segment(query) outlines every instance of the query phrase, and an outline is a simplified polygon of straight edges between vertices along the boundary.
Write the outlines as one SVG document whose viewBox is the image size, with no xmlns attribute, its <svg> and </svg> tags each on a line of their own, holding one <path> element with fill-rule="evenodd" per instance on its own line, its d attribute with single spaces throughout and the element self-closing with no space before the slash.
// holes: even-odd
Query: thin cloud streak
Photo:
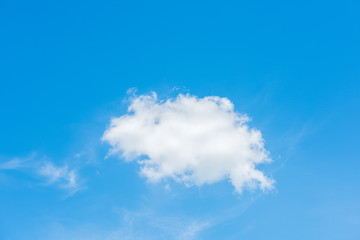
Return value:
<svg viewBox="0 0 360 240">
<path fill-rule="evenodd" d="M 29 175 L 34 177 L 36 179 L 40 179 L 40 185 L 55 186 L 69 191 L 70 195 L 80 190 L 82 187 L 80 183 L 81 182 L 77 172 L 75 169 L 70 169 L 68 165 L 58 166 L 43 156 L 39 156 L 36 154 L 32 154 L 26 158 L 15 158 L 4 162 L 0 164 L 0 171 L 15 171 L 22 172 Z"/>
</svg>

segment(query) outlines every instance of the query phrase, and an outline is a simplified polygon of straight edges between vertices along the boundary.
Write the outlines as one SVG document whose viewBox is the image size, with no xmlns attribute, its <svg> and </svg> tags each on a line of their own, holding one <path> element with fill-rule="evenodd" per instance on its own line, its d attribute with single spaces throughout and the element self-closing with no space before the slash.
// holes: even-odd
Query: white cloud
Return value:
<svg viewBox="0 0 360 240">
<path fill-rule="evenodd" d="M 201 235 L 213 226 L 213 222 L 208 219 L 191 218 L 182 216 L 164 216 L 153 210 L 135 211 L 129 211 L 124 209 L 118 210 L 118 219 L 112 224 L 106 226 L 102 226 L 89 222 L 77 223 L 69 225 L 60 220 L 57 222 L 49 222 L 43 223 L 47 226 L 38 231 L 39 237 L 36 239 L 69 240 L 153 240 L 162 239 L 185 240 L 197 240 L 202 239 Z"/>
<path fill-rule="evenodd" d="M 24 158 L 15 157 L 10 160 L 6 158 L 1 158 L 1 160 L 5 160 L 4 162 L 0 162 L 0 170 L 17 170 L 21 168 L 27 168 L 30 162 L 31 162 L 36 158 L 36 154 L 34 153 L 33 153 L 28 156 Z"/>
<path fill-rule="evenodd" d="M 76 189 L 78 188 L 77 175 L 75 171 L 76 170 L 69 170 L 67 165 L 66 165 L 62 167 L 58 167 L 53 164 L 50 162 L 45 162 L 40 168 L 38 172 L 39 175 L 45 178 L 48 184 L 59 183 L 62 188 L 72 189 Z"/>
<path fill-rule="evenodd" d="M 198 235 L 205 229 L 211 226 L 211 223 L 209 222 L 199 222 L 193 221 L 195 222 L 192 222 L 184 228 L 183 232 L 180 233 L 180 235 L 178 235 L 176 239 L 179 240 L 186 240 L 195 239 L 199 239 Z"/>
<path fill-rule="evenodd" d="M 67 189 L 71 194 L 74 193 L 80 189 L 79 177 L 75 169 L 70 169 L 66 164 L 62 166 L 57 166 L 50 161 L 48 161 L 46 156 L 39 156 L 36 154 L 31 154 L 30 156 L 25 158 L 21 158 L 17 157 L 7 161 L 0 163 L 0 170 L 5 171 L 9 170 L 22 172 L 24 173 L 42 180 L 46 185 L 54 185 L 64 189 Z"/>
<path fill-rule="evenodd" d="M 128 114 L 112 119 L 109 127 L 103 135 L 103 140 L 111 145 L 110 154 L 119 154 L 128 161 L 137 160 L 141 167 L 141 174 L 153 182 L 168 178 L 190 185 L 198 185 L 209 184 L 228 179 L 240 194 L 244 188 L 254 188 L 259 187 L 263 190 L 272 188 L 273 181 L 265 176 L 263 172 L 255 168 L 257 164 L 270 162 L 269 154 L 264 147 L 264 142 L 260 131 L 250 128 L 247 124 L 249 118 L 234 111 L 234 105 L 228 99 L 215 96 L 200 98 L 189 95 L 182 95 L 162 101 L 154 93 L 150 95 L 144 95 L 133 98 L 128 109 Z"/>
<path fill-rule="evenodd" d="M 11 170 L 21 168 L 23 165 L 23 161 L 22 161 L 19 159 L 13 159 L 11 160 L 0 164 L 0 170 Z"/>
</svg>

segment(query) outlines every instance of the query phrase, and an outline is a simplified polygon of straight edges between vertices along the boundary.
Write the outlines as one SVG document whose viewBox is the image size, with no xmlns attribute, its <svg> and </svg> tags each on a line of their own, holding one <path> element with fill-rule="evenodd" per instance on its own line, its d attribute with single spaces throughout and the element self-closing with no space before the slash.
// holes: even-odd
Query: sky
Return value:
<svg viewBox="0 0 360 240">
<path fill-rule="evenodd" d="M 338 239 L 351 240 L 360 239 L 360 160 L 359 156 L 360 114 L 360 5 L 358 1 L 86 1 L 35 1 L 1 0 L 0 8 L 0 239 L 68 240 L 201 239 Z"/>
</svg>

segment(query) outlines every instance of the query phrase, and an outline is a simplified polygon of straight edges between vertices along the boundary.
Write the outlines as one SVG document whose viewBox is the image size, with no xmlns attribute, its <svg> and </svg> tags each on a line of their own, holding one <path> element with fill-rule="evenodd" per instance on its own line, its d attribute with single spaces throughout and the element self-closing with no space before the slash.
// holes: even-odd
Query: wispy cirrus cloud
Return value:
<svg viewBox="0 0 360 240">
<path fill-rule="evenodd" d="M 38 239 L 52 239 L 57 240 L 64 239 L 83 240 L 146 240 L 168 239 L 179 240 L 195 240 L 202 239 L 201 236 L 207 229 L 211 228 L 213 224 L 211 220 L 207 219 L 198 219 L 176 216 L 166 216 L 160 215 L 152 210 L 132 211 L 122 209 L 114 214 L 118 214 L 119 218 L 113 225 L 105 228 L 92 223 L 77 223 L 71 226 L 68 225 L 61 222 L 50 223 L 48 227 L 41 230 L 41 237 Z"/>
<path fill-rule="evenodd" d="M 39 156 L 36 154 L 32 154 L 28 157 L 22 158 L 17 157 L 9 160 L 6 160 L 0 163 L 0 171 L 15 171 L 22 172 L 29 175 L 34 177 L 34 179 L 40 180 L 40 184 L 45 185 L 49 185 L 56 186 L 60 188 L 68 190 L 71 194 L 81 189 L 80 179 L 76 170 L 74 169 L 70 169 L 68 165 L 65 164 L 61 166 L 56 165 L 47 158 L 43 156 Z"/>
<path fill-rule="evenodd" d="M 28 168 L 34 165 L 34 163 L 38 162 L 39 157 L 38 157 L 36 153 L 33 153 L 26 157 L 17 157 L 11 158 L 1 157 L 0 160 L 0 170 L 18 170 L 22 168 Z"/>
<path fill-rule="evenodd" d="M 17 158 L 0 164 L 0 170 L 9 170 L 21 168 L 23 165 L 23 161 L 20 159 Z"/>
<path fill-rule="evenodd" d="M 38 174 L 46 180 L 47 184 L 57 184 L 62 188 L 74 190 L 78 190 L 79 187 L 78 178 L 77 172 L 74 170 L 70 170 L 68 166 L 66 165 L 59 167 L 50 162 L 44 162 L 41 166 L 37 171 Z"/>
<path fill-rule="evenodd" d="M 103 140 L 111 145 L 110 154 L 119 155 L 129 161 L 137 160 L 141 167 L 141 174 L 153 183 L 165 179 L 170 178 L 188 185 L 196 185 L 211 184 L 227 178 L 239 194 L 246 188 L 252 189 L 258 187 L 264 190 L 272 188 L 274 181 L 266 176 L 262 171 L 255 168 L 258 164 L 270 162 L 269 152 L 264 148 L 264 141 L 260 131 L 249 127 L 247 123 L 250 119 L 244 114 L 240 114 L 235 111 L 233 103 L 229 99 L 216 96 L 212 96 L 201 98 L 190 95 L 179 95 L 175 98 L 160 100 L 154 94 L 148 95 L 135 96 L 132 100 L 127 114 L 112 119 L 109 127 L 103 135 Z"/>
</svg>

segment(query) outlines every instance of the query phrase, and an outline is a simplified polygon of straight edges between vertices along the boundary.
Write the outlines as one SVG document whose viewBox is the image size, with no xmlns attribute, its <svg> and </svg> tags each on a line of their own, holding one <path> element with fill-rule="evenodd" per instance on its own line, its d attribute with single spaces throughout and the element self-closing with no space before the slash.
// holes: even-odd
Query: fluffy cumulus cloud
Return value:
<svg viewBox="0 0 360 240">
<path fill-rule="evenodd" d="M 201 98 L 187 94 L 164 100 L 159 100 L 155 93 L 148 95 L 142 95 L 133 98 L 128 108 L 128 113 L 117 118 L 113 118 L 110 125 L 103 136 L 103 140 L 111 145 L 110 154 L 119 155 L 128 161 L 136 160 L 141 166 L 141 174 L 153 182 L 168 178 L 190 185 L 197 185 L 210 184 L 226 179 L 230 181 L 238 193 L 242 192 L 244 188 L 254 188 L 259 187 L 263 190 L 272 188 L 273 180 L 265 176 L 263 172 L 257 169 L 255 165 L 271 161 L 268 152 L 264 147 L 264 142 L 260 131 L 250 128 L 247 124 L 250 118 L 235 111 L 233 103 L 226 98 L 212 96 Z"/>
</svg>

